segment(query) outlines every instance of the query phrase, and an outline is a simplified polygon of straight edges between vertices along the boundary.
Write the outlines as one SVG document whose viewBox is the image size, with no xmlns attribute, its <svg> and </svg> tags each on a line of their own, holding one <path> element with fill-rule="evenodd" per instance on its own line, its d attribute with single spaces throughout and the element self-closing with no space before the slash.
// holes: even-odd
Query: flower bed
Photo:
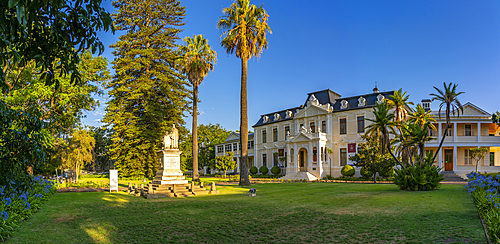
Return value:
<svg viewBox="0 0 500 244">
<path fill-rule="evenodd" d="M 495 177 L 489 176 L 485 176 L 472 172 L 467 175 L 469 182 L 465 187 L 472 195 L 479 213 L 482 217 L 487 227 L 487 232 L 493 243 L 497 243 L 500 242 L 500 193 L 499 195 L 500 187 L 500 175 L 496 175 Z"/>
<path fill-rule="evenodd" d="M 18 189 L 8 193 L 5 186 L 0 186 L 0 241 L 3 241 L 10 236 L 16 227 L 24 220 L 30 217 L 33 213 L 39 209 L 42 203 L 55 193 L 56 189 L 53 182 L 45 179 L 40 176 L 35 176 L 32 181 L 26 192 L 19 191 Z M 11 181 L 12 186 L 16 184 Z"/>
</svg>

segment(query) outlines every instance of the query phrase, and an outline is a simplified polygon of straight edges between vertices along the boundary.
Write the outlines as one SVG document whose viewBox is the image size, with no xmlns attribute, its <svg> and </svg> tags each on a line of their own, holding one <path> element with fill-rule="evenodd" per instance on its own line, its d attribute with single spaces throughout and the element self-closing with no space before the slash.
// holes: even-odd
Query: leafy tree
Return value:
<svg viewBox="0 0 500 244">
<path fill-rule="evenodd" d="M 119 37 L 119 41 L 110 46 L 116 50 L 113 54 L 117 57 L 113 62 L 116 73 L 111 82 L 107 83 L 110 98 L 103 121 L 112 127 L 112 145 L 109 152 L 117 168 L 125 177 L 153 177 L 158 168 L 157 150 L 161 148 L 163 135 L 175 124 L 182 138 L 186 132 L 184 126 L 183 115 L 189 108 L 189 84 L 178 70 L 180 69 L 177 60 L 180 55 L 175 44 L 179 39 L 178 35 L 181 31 L 180 27 L 184 24 L 185 8 L 178 0 L 139 1 L 125 0 L 112 2 L 117 12 L 113 15 L 116 29 L 126 33 Z"/>
<path fill-rule="evenodd" d="M 93 150 L 92 168 L 94 171 L 98 169 L 101 171 L 103 171 L 106 165 L 108 167 L 111 162 L 109 155 L 109 148 L 112 143 L 110 136 L 112 132 L 111 130 L 105 127 L 91 127 L 89 133 L 94 138 L 95 142 L 95 146 Z"/>
<path fill-rule="evenodd" d="M 409 105 L 413 105 L 413 102 L 407 101 L 409 100 L 409 96 L 405 90 L 404 94 L 401 87 L 398 91 L 395 90 L 393 94 L 388 97 L 391 98 L 386 100 L 388 105 L 390 109 L 393 109 L 394 118 L 392 119 L 396 122 L 395 127 L 399 130 L 399 135 L 404 141 L 405 136 L 402 130 L 402 123 L 407 120 L 408 114 L 413 111 Z M 404 155 L 410 154 L 407 149 L 406 152 L 402 151 Z"/>
<path fill-rule="evenodd" d="M 79 128 L 73 131 L 72 137 L 69 140 L 69 148 L 66 160 L 66 166 L 70 167 L 75 169 L 76 175 L 76 181 L 78 182 L 79 175 L 81 168 L 92 161 L 92 151 L 95 145 L 95 140 L 85 129 Z"/>
<path fill-rule="evenodd" d="M 496 111 L 498 112 L 495 112 L 492 116 L 492 122 L 498 124 L 496 125 L 500 126 L 500 112 Z"/>
<path fill-rule="evenodd" d="M 79 123 L 84 111 L 93 111 L 99 104 L 98 100 L 93 97 L 103 94 L 100 86 L 111 78 L 109 70 L 107 68 L 108 63 L 106 59 L 102 57 L 93 57 L 88 51 L 80 55 L 82 62 L 78 64 L 78 68 L 81 78 L 81 82 L 73 86 L 69 77 L 60 77 L 58 87 L 56 84 L 48 85 L 39 79 L 40 74 L 40 70 L 32 64 L 24 69 L 15 71 L 23 74 L 20 76 L 9 76 L 7 77 L 12 87 L 8 92 L 4 93 L 3 99 L 12 107 L 16 109 L 38 109 L 42 111 L 42 118 L 47 124 L 47 128 L 54 137 L 69 133 Z M 62 75 L 62 73 L 56 73 L 56 75 Z"/>
<path fill-rule="evenodd" d="M 230 152 L 225 155 L 216 157 L 216 168 L 220 171 L 224 171 L 224 178 L 226 178 L 226 173 L 228 170 L 232 170 L 236 169 L 237 165 L 236 161 L 233 160 L 233 154 L 234 153 Z"/>
<path fill-rule="evenodd" d="M 373 173 L 374 183 L 376 183 L 376 176 L 377 172 L 381 172 L 389 170 L 391 168 L 393 168 L 396 163 L 389 152 L 382 153 L 381 150 L 382 148 L 378 145 L 381 143 L 376 135 L 372 136 L 368 135 L 362 135 L 363 139 L 367 142 L 360 144 L 360 150 L 354 156 L 350 156 L 349 160 L 356 162 L 354 165 L 357 167 L 363 167 Z"/>
<path fill-rule="evenodd" d="M 484 147 L 480 147 L 476 148 L 473 148 L 469 149 L 470 157 L 472 159 L 476 161 L 476 173 L 478 173 L 478 169 L 479 161 L 483 159 L 485 156 L 485 155 L 489 150 L 488 148 Z"/>
<path fill-rule="evenodd" d="M 101 0 L 76 1 L 56 0 L 32 1 L 27 0 L 11 1 L 4 0 L 1 4 L 0 17 L 0 79 L 2 87 L 8 90 L 12 89 L 12 84 L 4 78 L 11 70 L 26 66 L 31 62 L 40 69 L 42 75 L 39 77 L 51 82 L 58 70 L 64 75 L 71 74 L 71 81 L 79 80 L 79 73 L 78 64 L 80 60 L 77 54 L 90 49 L 94 54 L 98 49 L 101 54 L 104 48 L 96 33 L 102 30 L 106 31 L 110 29 L 114 32 L 111 16 L 101 6 Z"/>
<path fill-rule="evenodd" d="M 223 16 L 219 18 L 217 28 L 225 31 L 221 36 L 221 44 L 229 55 L 236 51 L 236 56 L 241 59 L 242 66 L 241 83 L 241 96 L 240 107 L 241 105 L 240 128 L 241 133 L 240 142 L 242 146 L 241 155 L 240 172 L 240 181 L 239 185 L 245 186 L 249 186 L 250 182 L 248 172 L 248 150 L 246 146 L 248 142 L 248 128 L 247 105 L 247 63 L 250 58 L 254 56 L 260 56 L 263 50 L 267 48 L 268 44 L 266 37 L 266 32 L 272 33 L 267 23 L 268 15 L 263 6 L 257 7 L 254 4 L 250 5 L 250 0 L 235 0 L 231 6 L 223 9 Z"/>
<path fill-rule="evenodd" d="M 193 87 L 193 110 L 192 114 L 193 118 L 192 126 L 193 130 L 192 135 L 193 140 L 192 143 L 193 169 L 198 169 L 198 154 L 197 117 L 198 87 L 206 76 L 207 76 L 209 71 L 213 71 L 217 56 L 216 52 L 209 47 L 208 40 L 201 35 L 196 35 L 192 38 L 190 37 L 185 37 L 183 41 L 187 44 L 180 47 L 180 51 L 182 54 L 183 58 L 182 62 L 183 70 L 186 74 Z M 193 170 L 193 181 L 199 181 L 199 175 L 198 170 Z"/>
<path fill-rule="evenodd" d="M 32 167 L 35 174 L 39 170 L 40 166 L 45 160 L 44 148 L 43 146 L 47 141 L 48 135 L 44 129 L 45 123 L 40 118 L 41 114 L 37 111 L 16 110 L 9 108 L 5 102 L 0 100 L 0 185 L 5 186 L 8 194 L 16 189 L 23 191 L 27 190 L 32 180 L 27 171 L 28 167 Z"/>
<path fill-rule="evenodd" d="M 199 164 L 198 166 L 200 170 L 204 167 L 215 169 L 215 159 L 216 151 L 215 145 L 225 142 L 225 141 L 231 132 L 225 129 L 219 124 L 211 124 L 205 125 L 198 125 L 198 132 Z M 192 134 L 189 134 L 186 140 L 180 143 L 180 147 L 183 152 L 181 155 L 181 166 L 183 171 L 192 170 L 193 168 L 191 149 L 192 141 Z"/>
<path fill-rule="evenodd" d="M 456 89 L 458 85 L 450 82 L 448 85 L 444 82 L 444 88 L 445 89 L 441 90 L 435 87 L 434 88 L 439 94 L 429 94 L 433 96 L 432 101 L 436 100 L 441 102 L 439 108 L 438 115 L 441 119 L 441 111 L 444 105 L 445 108 L 446 125 L 441 141 L 436 152 L 433 157 L 432 162 L 434 162 L 440 150 L 447 134 L 448 129 L 451 119 L 450 115 L 456 113 L 459 117 L 461 111 L 463 114 L 463 107 L 457 97 L 464 92 L 457 92 Z"/>
</svg>

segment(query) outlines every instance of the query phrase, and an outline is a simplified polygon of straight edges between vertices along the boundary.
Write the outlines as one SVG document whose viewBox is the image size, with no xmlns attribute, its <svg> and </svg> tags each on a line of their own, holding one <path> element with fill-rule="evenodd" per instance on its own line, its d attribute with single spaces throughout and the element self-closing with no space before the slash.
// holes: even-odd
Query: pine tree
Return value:
<svg viewBox="0 0 500 244">
<path fill-rule="evenodd" d="M 119 41 L 110 47 L 115 48 L 113 54 L 117 57 L 113 63 L 116 73 L 112 80 L 107 86 L 111 100 L 109 101 L 104 121 L 113 128 L 112 139 L 113 143 L 110 148 L 111 157 L 115 162 L 117 169 L 121 171 L 124 176 L 133 177 L 153 177 L 158 167 L 158 158 L 156 153 L 161 147 L 163 134 L 175 124 L 181 134 L 185 133 L 183 115 L 189 108 L 189 84 L 178 70 L 176 60 L 179 56 L 175 42 L 179 39 L 178 35 L 182 30 L 178 28 L 184 25 L 185 7 L 175 0 L 123 0 L 113 2 L 116 12 L 113 17 L 116 29 L 127 33 L 119 37 Z"/>
</svg>

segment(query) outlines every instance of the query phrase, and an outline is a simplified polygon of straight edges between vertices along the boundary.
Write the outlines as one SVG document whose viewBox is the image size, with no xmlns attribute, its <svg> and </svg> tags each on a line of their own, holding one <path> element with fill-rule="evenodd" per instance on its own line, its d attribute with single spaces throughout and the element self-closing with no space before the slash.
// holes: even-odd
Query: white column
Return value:
<svg viewBox="0 0 500 244">
<path fill-rule="evenodd" d="M 437 139 L 439 143 L 441 141 L 442 133 L 442 123 L 438 123 L 438 134 Z"/>
<path fill-rule="evenodd" d="M 453 171 L 456 171 L 457 169 L 457 146 L 454 146 L 453 153 L 453 158 L 454 156 L 453 163 Z"/>
<path fill-rule="evenodd" d="M 313 159 L 313 149 L 312 142 L 309 142 L 309 147 L 308 158 L 307 171 L 309 171 L 309 167 L 312 167 Z"/>
<path fill-rule="evenodd" d="M 477 137 L 477 141 L 480 142 L 481 142 L 481 124 L 479 121 L 477 124 L 478 129 L 477 127 L 477 131 L 478 133 Z"/>
<path fill-rule="evenodd" d="M 240 166 L 240 157 L 236 157 L 237 161 L 237 166 L 235 170 L 232 171 L 234 172 L 239 172 Z"/>
<path fill-rule="evenodd" d="M 331 114 L 327 114 L 327 132 L 324 133 L 328 133 L 327 134 L 327 137 L 329 140 L 329 136 L 328 135 L 331 135 L 332 133 L 332 118 L 331 120 L 332 115 Z"/>
<path fill-rule="evenodd" d="M 438 155 L 438 159 L 439 167 L 442 168 L 443 168 L 442 163 L 442 150 L 443 149 L 439 150 Z"/>
<path fill-rule="evenodd" d="M 298 168 L 299 167 L 298 162 L 299 152 L 298 152 L 296 143 L 294 143 L 293 147 L 294 151 L 293 162 L 294 164 L 293 168 L 293 172 L 297 172 L 299 171 Z"/>
<path fill-rule="evenodd" d="M 457 124 L 455 121 L 453 124 L 453 132 L 454 130 L 453 135 L 454 140 L 452 141 L 456 142 L 457 140 Z"/>
</svg>

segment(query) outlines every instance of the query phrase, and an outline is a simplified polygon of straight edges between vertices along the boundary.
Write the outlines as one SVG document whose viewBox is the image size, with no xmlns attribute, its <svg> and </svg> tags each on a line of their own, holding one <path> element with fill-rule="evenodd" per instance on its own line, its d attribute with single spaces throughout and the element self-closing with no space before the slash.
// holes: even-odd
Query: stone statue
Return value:
<svg viewBox="0 0 500 244">
<path fill-rule="evenodd" d="M 174 124 L 171 131 L 169 132 L 167 131 L 163 139 L 163 149 L 178 149 L 178 142 L 179 138 L 178 131 L 175 126 L 175 124 Z"/>
</svg>

